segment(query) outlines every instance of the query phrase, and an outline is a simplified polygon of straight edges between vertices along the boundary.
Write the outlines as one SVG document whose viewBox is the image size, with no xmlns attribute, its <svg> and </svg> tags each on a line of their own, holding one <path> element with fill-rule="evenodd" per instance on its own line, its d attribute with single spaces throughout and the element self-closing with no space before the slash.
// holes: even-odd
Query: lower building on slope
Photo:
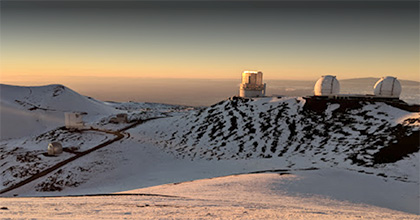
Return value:
<svg viewBox="0 0 420 220">
<path fill-rule="evenodd" d="M 67 129 L 81 129 L 84 127 L 83 116 L 86 113 L 76 112 L 66 112 L 64 113 L 65 119 L 65 125 Z"/>
</svg>

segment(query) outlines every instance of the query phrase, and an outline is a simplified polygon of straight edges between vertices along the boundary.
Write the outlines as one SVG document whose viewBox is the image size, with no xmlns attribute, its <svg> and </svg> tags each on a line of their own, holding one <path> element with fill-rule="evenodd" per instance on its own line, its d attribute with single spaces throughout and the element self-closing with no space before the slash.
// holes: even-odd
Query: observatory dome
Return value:
<svg viewBox="0 0 420 220">
<path fill-rule="evenodd" d="M 328 75 L 324 75 L 326 76 L 322 76 L 316 83 L 314 89 L 314 94 L 317 96 L 323 96 L 334 95 L 339 94 L 340 90 L 340 86 L 339 82 L 336 78 L 336 76 Z"/>
<path fill-rule="evenodd" d="M 400 82 L 394 77 L 388 76 L 386 77 L 382 77 L 379 81 L 378 80 L 374 86 L 374 96 L 390 97 L 394 97 L 398 98 L 400 96 L 402 89 Z"/>
<path fill-rule="evenodd" d="M 61 144 L 62 143 L 56 142 L 51 142 L 48 146 L 47 151 L 48 155 L 58 155 L 62 153 L 63 152 L 63 148 Z"/>
</svg>

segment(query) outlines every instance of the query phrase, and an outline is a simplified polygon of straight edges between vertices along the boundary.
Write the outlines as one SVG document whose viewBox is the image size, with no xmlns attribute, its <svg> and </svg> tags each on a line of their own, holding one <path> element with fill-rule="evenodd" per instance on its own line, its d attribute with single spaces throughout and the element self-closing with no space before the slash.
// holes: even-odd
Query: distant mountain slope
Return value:
<svg viewBox="0 0 420 220">
<path fill-rule="evenodd" d="M 71 111 L 78 111 L 90 113 L 88 118 L 106 114 L 111 114 L 117 112 L 114 108 L 94 99 L 83 96 L 64 86 L 60 85 L 51 85 L 35 87 L 25 87 L 0 84 L 0 105 L 1 139 L 20 137 L 28 135 L 38 134 L 55 127 L 64 125 L 64 112 Z"/>
<path fill-rule="evenodd" d="M 180 117 L 169 119 L 153 121 L 143 126 L 140 134 L 157 141 L 165 150 L 183 158 L 216 160 L 258 158 L 271 158 L 280 157 L 289 162 L 291 166 L 295 164 L 306 164 L 311 165 L 325 162 L 334 166 L 345 166 L 352 164 L 368 167 L 385 162 L 394 162 L 409 154 L 419 150 L 419 142 L 420 114 L 408 112 L 388 105 L 384 103 L 366 103 L 362 102 L 352 105 L 328 104 L 325 111 L 319 112 L 307 108 L 303 98 L 262 98 L 253 100 L 234 97 L 218 103 L 206 109 Z M 394 158 L 387 158 L 391 156 L 380 150 L 386 148 L 397 148 L 401 151 L 407 150 L 404 154 Z"/>
<path fill-rule="evenodd" d="M 112 113 L 114 109 L 103 104 L 103 102 L 81 95 L 67 87 L 60 85 L 52 85 L 33 87 L 27 87 L 15 86 L 0 84 L 0 88 L 1 92 L 0 99 L 2 103 L 6 103 L 17 106 L 20 109 L 28 110 L 32 111 L 36 110 L 55 111 L 78 111 L 87 112 L 95 114 L 103 114 Z"/>
</svg>

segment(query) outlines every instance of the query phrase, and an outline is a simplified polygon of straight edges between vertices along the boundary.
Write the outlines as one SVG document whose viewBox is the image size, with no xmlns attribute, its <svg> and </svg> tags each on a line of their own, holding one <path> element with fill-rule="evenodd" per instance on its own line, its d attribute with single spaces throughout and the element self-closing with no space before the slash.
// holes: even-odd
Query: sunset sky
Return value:
<svg viewBox="0 0 420 220">
<path fill-rule="evenodd" d="M 284 79 L 311 80 L 326 74 L 336 75 L 340 78 L 395 76 L 401 79 L 420 80 L 419 71 L 419 5 L 418 1 L 400 2 L 326 2 L 308 1 L 286 2 L 282 1 L 254 2 L 232 1 L 228 2 L 188 1 L 126 1 L 122 2 L 102 1 L 58 1 L 1 1 L 1 83 L 34 84 L 47 78 L 60 81 L 73 77 L 123 77 L 238 79 L 243 70 L 262 70 L 268 79 Z"/>
</svg>

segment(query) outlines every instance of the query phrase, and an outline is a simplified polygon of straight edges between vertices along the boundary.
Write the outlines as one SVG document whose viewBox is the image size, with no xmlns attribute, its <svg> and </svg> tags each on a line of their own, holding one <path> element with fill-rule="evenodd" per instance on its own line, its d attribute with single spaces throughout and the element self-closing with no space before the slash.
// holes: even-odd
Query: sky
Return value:
<svg viewBox="0 0 420 220">
<path fill-rule="evenodd" d="M 332 74 L 339 78 L 376 77 L 391 75 L 403 79 L 420 81 L 419 68 L 419 1 L 373 1 L 367 2 L 339 1 L 141 1 L 7 1 L 1 0 L 0 51 L 0 83 L 31 85 L 55 82 L 65 84 L 73 79 L 84 80 L 93 85 L 95 78 L 154 78 L 239 79 L 243 70 L 261 70 L 266 79 L 315 80 L 321 75 Z"/>
</svg>

